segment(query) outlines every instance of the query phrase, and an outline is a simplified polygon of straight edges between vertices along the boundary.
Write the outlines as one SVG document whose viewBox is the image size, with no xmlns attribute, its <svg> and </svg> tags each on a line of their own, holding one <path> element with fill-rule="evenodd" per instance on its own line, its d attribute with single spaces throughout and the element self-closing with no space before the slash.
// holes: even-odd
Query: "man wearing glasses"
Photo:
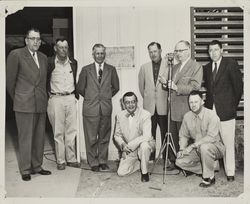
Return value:
<svg viewBox="0 0 250 204">
<path fill-rule="evenodd" d="M 151 136 L 151 114 L 147 111 L 138 107 L 137 104 L 137 96 L 132 92 L 126 92 L 123 97 L 123 101 L 125 109 L 118 114 L 116 120 L 117 118 L 116 128 L 114 136 L 115 141 L 117 142 L 122 152 L 122 157 L 120 161 L 119 167 L 117 172 L 119 176 L 123 176 L 131 174 L 136 171 L 140 169 L 141 171 L 141 182 L 149 182 L 148 167 L 148 163 L 151 152 L 155 150 L 155 140 Z"/>
<path fill-rule="evenodd" d="M 29 181 L 31 178 L 30 174 L 34 174 L 38 173 L 42 175 L 50 175 L 52 172 L 42 169 L 44 145 L 47 102 L 46 82 L 47 72 L 47 57 L 42 53 L 38 51 L 41 44 L 40 34 L 39 30 L 33 28 L 27 31 L 25 41 L 26 47 L 13 50 L 9 55 L 7 59 L 6 80 L 7 90 L 13 101 L 13 109 L 15 113 L 16 122 L 18 133 L 19 155 L 19 166 L 20 172 L 24 181 Z"/>
<path fill-rule="evenodd" d="M 180 128 L 182 123 L 183 117 L 189 110 L 189 107 L 187 102 L 189 93 L 193 90 L 200 90 L 201 86 L 203 74 L 202 66 L 191 58 L 191 54 L 190 43 L 186 41 L 182 40 L 176 44 L 174 53 L 176 58 L 178 62 L 177 64 L 173 66 L 172 75 L 172 79 L 167 81 L 167 80 L 162 78 L 161 81 L 165 87 L 171 89 L 171 112 L 170 131 L 172 134 L 173 140 L 177 153 L 179 149 L 179 141 L 178 137 Z M 168 166 L 168 170 L 175 170 L 175 156 L 171 150 L 169 153 L 170 165 Z"/>
</svg>

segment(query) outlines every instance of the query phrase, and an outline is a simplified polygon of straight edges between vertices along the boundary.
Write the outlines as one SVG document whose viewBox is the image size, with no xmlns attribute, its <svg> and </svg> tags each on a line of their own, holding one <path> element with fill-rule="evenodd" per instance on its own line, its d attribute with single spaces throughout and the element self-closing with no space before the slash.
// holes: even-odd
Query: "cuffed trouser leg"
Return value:
<svg viewBox="0 0 250 204">
<path fill-rule="evenodd" d="M 148 142 L 142 142 L 140 145 L 139 149 L 138 150 L 138 156 L 140 160 L 141 171 L 143 175 L 144 174 L 148 173 L 148 163 L 151 151 L 151 147 L 149 146 Z"/>
<path fill-rule="evenodd" d="M 224 161 L 225 171 L 227 176 L 234 176 L 235 174 L 235 140 L 234 142 L 235 136 L 235 119 L 231 119 L 233 120 L 223 121 L 221 121 L 221 137 L 225 146 L 225 154 L 223 159 Z"/>
</svg>

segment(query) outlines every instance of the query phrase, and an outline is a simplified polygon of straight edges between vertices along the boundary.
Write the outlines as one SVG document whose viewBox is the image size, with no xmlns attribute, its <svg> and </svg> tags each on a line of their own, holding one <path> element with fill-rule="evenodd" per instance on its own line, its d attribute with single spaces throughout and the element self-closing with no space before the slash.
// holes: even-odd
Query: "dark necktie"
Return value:
<svg viewBox="0 0 250 204">
<path fill-rule="evenodd" d="M 126 117 L 128 118 L 129 116 L 134 117 L 135 114 L 133 113 L 128 113 L 130 112 L 126 113 Z"/>
<path fill-rule="evenodd" d="M 212 73 L 213 77 L 213 81 L 215 81 L 215 79 L 217 71 L 217 63 L 214 63 L 214 69 Z"/>
<path fill-rule="evenodd" d="M 102 72 L 103 72 L 101 68 L 101 64 L 99 64 L 99 68 L 98 73 L 99 77 L 98 75 L 98 82 L 101 83 L 102 76 Z"/>
</svg>

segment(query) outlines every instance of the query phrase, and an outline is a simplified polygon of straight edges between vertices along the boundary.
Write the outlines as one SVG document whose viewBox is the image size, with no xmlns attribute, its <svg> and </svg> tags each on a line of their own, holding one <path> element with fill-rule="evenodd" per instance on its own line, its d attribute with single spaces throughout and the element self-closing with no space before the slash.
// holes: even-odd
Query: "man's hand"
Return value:
<svg viewBox="0 0 250 204">
<path fill-rule="evenodd" d="M 168 84 L 167 83 L 167 80 L 162 76 L 159 76 L 159 82 L 164 85 Z"/>
<path fill-rule="evenodd" d="M 186 155 L 188 155 L 192 150 L 196 148 L 196 145 L 194 144 L 192 144 L 190 145 L 183 150 L 183 154 Z"/>
<path fill-rule="evenodd" d="M 181 151 L 177 152 L 177 155 L 176 156 L 178 160 L 180 158 L 183 157 L 183 150 L 179 150 Z"/>
<path fill-rule="evenodd" d="M 126 143 L 124 143 L 126 142 L 122 143 L 122 151 L 126 153 L 127 154 L 131 153 L 132 151 Z"/>
<path fill-rule="evenodd" d="M 176 85 L 172 80 L 168 80 L 168 88 L 169 88 L 175 91 L 177 90 L 177 86 Z"/>
</svg>

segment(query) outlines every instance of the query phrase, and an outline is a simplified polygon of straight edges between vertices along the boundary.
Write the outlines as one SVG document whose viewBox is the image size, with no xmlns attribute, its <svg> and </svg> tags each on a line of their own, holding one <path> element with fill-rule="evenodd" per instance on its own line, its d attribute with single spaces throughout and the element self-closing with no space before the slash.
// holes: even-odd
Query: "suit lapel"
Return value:
<svg viewBox="0 0 250 204">
<path fill-rule="evenodd" d="M 166 64 L 165 60 L 162 59 L 159 71 L 158 78 L 158 80 L 160 75 L 161 76 L 166 77 L 165 71 L 166 72 L 167 71 L 166 68 L 165 64 L 166 66 L 165 62 Z M 156 85 L 157 87 L 160 83 L 161 84 L 159 80 L 158 81 L 157 79 Z"/>
<path fill-rule="evenodd" d="M 102 84 L 105 80 L 108 75 L 109 70 L 106 64 L 107 63 L 104 63 L 103 70 L 103 72 L 101 82 L 101 86 Z"/>
<path fill-rule="evenodd" d="M 191 65 L 191 61 L 192 63 L 191 59 L 189 59 L 184 66 L 181 71 L 179 71 L 180 67 L 180 64 L 179 67 L 175 80 L 175 83 L 177 83 L 183 76 L 190 67 Z"/>
<path fill-rule="evenodd" d="M 219 79 L 223 73 L 225 69 L 225 61 L 223 57 L 222 57 L 220 65 L 218 69 L 218 71 L 215 77 L 214 85 L 215 83 L 216 85 L 216 83 Z M 212 71 L 212 67 L 211 65 L 211 69 Z"/>
<path fill-rule="evenodd" d="M 153 70 L 153 66 L 151 61 L 148 65 L 150 67 L 146 70 L 148 71 L 148 76 L 150 76 L 150 80 L 153 85 L 155 86 L 154 81 Z"/>
<path fill-rule="evenodd" d="M 97 79 L 97 75 L 96 70 L 95 63 L 93 63 L 90 68 L 90 73 L 93 79 L 96 83 L 97 84 L 99 85 L 99 83 Z"/>
<path fill-rule="evenodd" d="M 174 82 L 175 83 L 178 81 L 180 77 L 179 72 L 179 71 L 181 64 L 180 63 L 178 64 L 177 65 L 173 67 L 172 74 L 172 79 Z"/>
<path fill-rule="evenodd" d="M 40 77 L 40 70 L 37 66 L 27 47 L 25 49 L 25 58 L 26 62 L 30 65 L 29 67 L 31 71 L 32 72 L 35 79 L 36 80 L 38 80 Z"/>
</svg>

